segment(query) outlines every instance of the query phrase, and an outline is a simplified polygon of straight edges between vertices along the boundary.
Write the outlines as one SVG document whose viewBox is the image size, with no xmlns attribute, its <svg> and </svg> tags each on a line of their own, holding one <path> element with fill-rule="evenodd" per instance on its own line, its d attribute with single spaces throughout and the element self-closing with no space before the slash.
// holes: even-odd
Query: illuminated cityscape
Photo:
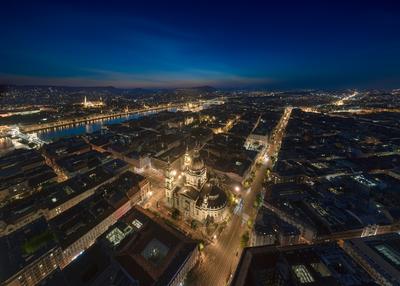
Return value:
<svg viewBox="0 0 400 286">
<path fill-rule="evenodd" d="M 399 5 L 393 1 L 337 3 L 215 3 L 209 4 L 157 3 L 157 7 L 135 1 L 71 3 L 66 1 L 23 2 L 21 7 L 14 3 L 4 4 L 7 14 L 0 19 L 4 42 L 0 51 L 0 286 L 64 286 L 87 285 L 145 286 L 344 285 L 400 285 L 400 70 Z"/>
</svg>

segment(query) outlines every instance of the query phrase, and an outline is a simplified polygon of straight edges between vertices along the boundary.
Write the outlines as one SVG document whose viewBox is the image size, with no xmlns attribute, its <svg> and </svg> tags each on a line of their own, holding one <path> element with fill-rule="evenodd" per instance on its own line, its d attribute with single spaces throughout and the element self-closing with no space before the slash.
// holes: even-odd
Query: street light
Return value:
<svg viewBox="0 0 400 286">
<path fill-rule="evenodd" d="M 235 186 L 235 188 L 234 188 L 236 192 L 240 191 L 240 187 L 239 186 Z"/>
</svg>

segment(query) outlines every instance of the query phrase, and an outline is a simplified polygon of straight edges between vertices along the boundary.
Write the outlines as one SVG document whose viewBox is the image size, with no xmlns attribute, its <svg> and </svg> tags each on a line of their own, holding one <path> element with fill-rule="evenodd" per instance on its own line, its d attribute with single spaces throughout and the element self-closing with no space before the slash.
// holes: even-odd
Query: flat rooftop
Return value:
<svg viewBox="0 0 400 286">
<path fill-rule="evenodd" d="M 274 285 L 280 281 L 280 285 L 324 285 L 328 286 L 335 285 L 376 285 L 371 277 L 349 256 L 340 248 L 335 244 L 319 244 L 321 245 L 307 246 L 303 245 L 279 248 L 268 246 L 246 248 L 243 253 L 231 285 L 237 286 L 246 285 Z"/>
<path fill-rule="evenodd" d="M 184 235 L 173 229 L 157 218 L 151 217 L 143 209 L 135 208 L 122 217 L 118 223 L 110 228 L 103 236 L 103 242 L 114 248 L 114 254 L 115 258 L 125 271 L 134 279 L 139 281 L 140 285 L 167 285 L 173 278 L 185 261 L 197 247 L 197 242 L 185 237 Z"/>
<path fill-rule="evenodd" d="M 53 234 L 50 230 L 46 220 L 43 218 L 37 220 L 26 226 L 13 232 L 6 236 L 0 237 L 0 283 L 6 280 L 19 271 L 37 259 L 50 250 L 56 247 L 56 240 Z"/>
<path fill-rule="evenodd" d="M 382 276 L 390 283 L 397 286 L 400 282 L 400 235 L 397 233 L 352 239 L 345 242 L 345 247 L 350 247 L 352 251 L 362 258 L 369 266 L 371 268 Z"/>
<path fill-rule="evenodd" d="M 50 210 L 58 206 L 76 196 L 88 190 L 96 187 L 100 185 L 114 176 L 101 167 L 97 167 L 97 168 L 89 171 L 81 175 L 76 176 L 66 181 L 56 185 L 46 190 L 49 195 L 45 201 Z"/>
<path fill-rule="evenodd" d="M 93 195 L 54 218 L 49 222 L 57 237 L 61 246 L 64 249 L 77 240 L 109 216 L 115 211 L 117 206 L 114 201 L 104 197 L 104 194 L 99 192 Z M 119 196 L 120 205 L 128 200 L 127 197 Z"/>
</svg>

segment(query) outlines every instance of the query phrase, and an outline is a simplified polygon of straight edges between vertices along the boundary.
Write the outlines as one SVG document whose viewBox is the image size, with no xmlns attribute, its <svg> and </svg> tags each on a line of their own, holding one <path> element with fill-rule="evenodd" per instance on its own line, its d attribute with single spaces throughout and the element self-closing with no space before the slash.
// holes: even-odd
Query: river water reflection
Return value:
<svg viewBox="0 0 400 286">
<path fill-rule="evenodd" d="M 102 126 L 122 123 L 125 121 L 138 119 L 147 116 L 160 112 L 161 111 L 148 111 L 150 112 L 131 114 L 115 118 L 105 119 L 87 123 L 80 123 L 73 125 L 59 127 L 41 131 L 37 132 L 37 136 L 42 140 L 48 142 L 53 141 L 59 138 L 80 135 L 88 133 L 92 133 L 101 130 Z M 177 112 L 176 108 L 167 110 L 171 112 Z"/>
</svg>

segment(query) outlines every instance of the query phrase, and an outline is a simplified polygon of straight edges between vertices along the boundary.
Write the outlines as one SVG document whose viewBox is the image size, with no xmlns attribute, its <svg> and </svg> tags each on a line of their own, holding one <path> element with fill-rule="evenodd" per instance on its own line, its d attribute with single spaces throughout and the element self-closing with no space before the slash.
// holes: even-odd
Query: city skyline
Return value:
<svg viewBox="0 0 400 286">
<path fill-rule="evenodd" d="M 139 286 L 179 286 L 324 285 L 351 286 L 400 285 L 400 37 L 400 5 L 395 1 L 229 1 L 131 1 L 22 0 L 4 2 L 0 14 L 0 185 L 0 286 L 95 286 L 100 285 Z"/>
<path fill-rule="evenodd" d="M 35 3 L 22 1 L 17 3 L 5 3 L 0 22 L 0 29 L 4 40 L 0 50 L 0 84 L 86 86 L 112 86 L 126 88 L 170 88 L 209 85 L 217 87 L 286 89 L 301 88 L 398 88 L 400 84 L 400 59 L 398 55 L 400 40 L 397 35 L 400 27 L 400 20 L 397 16 L 399 5 L 394 1 L 373 2 L 363 1 L 324 3 L 309 1 L 299 4 L 287 2 L 282 4 L 266 3 L 233 4 L 227 2 L 194 4 L 172 3 L 133 3 L 127 2 L 86 4 L 59 1 L 55 3 L 44 1 Z"/>
</svg>

